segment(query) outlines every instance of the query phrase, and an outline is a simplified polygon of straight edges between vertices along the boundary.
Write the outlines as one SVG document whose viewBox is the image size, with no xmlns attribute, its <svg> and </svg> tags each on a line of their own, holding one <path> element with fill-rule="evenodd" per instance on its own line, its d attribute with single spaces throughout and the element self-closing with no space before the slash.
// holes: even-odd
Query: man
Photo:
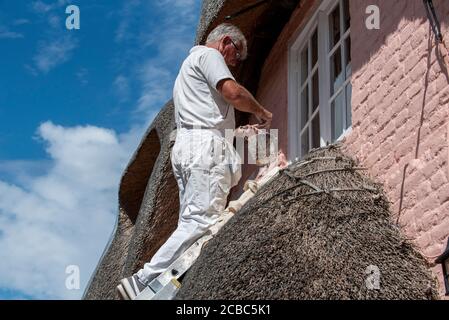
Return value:
<svg viewBox="0 0 449 320">
<path fill-rule="evenodd" d="M 180 211 L 177 229 L 173 233 L 144 267 L 131 277 L 120 281 L 125 292 L 119 290 L 123 297 L 132 299 L 142 292 L 149 283 L 161 273 L 216 222 L 221 212 L 225 209 L 227 197 L 231 188 L 238 183 L 241 176 L 240 165 L 240 158 L 231 143 L 225 139 L 225 130 L 235 130 L 234 106 L 238 110 L 251 113 L 263 121 L 258 128 L 269 129 L 273 115 L 260 105 L 246 89 L 237 83 L 227 66 L 235 66 L 247 56 L 247 46 L 245 37 L 238 28 L 230 24 L 221 24 L 210 33 L 204 46 L 195 46 L 190 50 L 190 54 L 183 63 L 174 85 L 173 96 L 177 129 L 176 141 L 173 147 L 171 155 L 173 171 L 179 187 Z"/>
</svg>

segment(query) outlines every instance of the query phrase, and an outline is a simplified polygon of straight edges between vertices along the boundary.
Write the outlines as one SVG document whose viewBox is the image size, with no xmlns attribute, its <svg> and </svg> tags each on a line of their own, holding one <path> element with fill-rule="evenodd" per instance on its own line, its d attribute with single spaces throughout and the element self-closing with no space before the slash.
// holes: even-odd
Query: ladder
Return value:
<svg viewBox="0 0 449 320">
<path fill-rule="evenodd" d="M 229 211 L 224 211 L 223 213 L 216 223 L 207 231 L 205 235 L 200 238 L 193 244 L 160 275 L 149 283 L 149 285 L 133 300 L 170 300 L 174 298 L 181 286 L 178 280 L 193 264 L 199 256 L 202 248 L 206 242 L 213 238 L 213 237 L 229 220 L 233 215 L 233 213 Z"/>
</svg>

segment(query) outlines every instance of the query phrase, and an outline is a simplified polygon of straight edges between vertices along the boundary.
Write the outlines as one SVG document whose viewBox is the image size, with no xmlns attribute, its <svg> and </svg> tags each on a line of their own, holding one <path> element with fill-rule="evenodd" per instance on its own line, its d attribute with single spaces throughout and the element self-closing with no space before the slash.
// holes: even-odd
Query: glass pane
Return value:
<svg viewBox="0 0 449 320">
<path fill-rule="evenodd" d="M 301 124 L 301 130 L 303 129 L 308 119 L 308 107 L 309 105 L 308 100 L 309 102 L 308 95 L 308 86 L 306 86 L 302 92 L 301 95 L 301 102 L 300 106 L 301 112 L 301 120 L 300 118 Z"/>
<path fill-rule="evenodd" d="M 308 153 L 309 149 L 309 130 L 307 129 L 301 136 L 301 155 L 302 157 L 306 155 Z"/>
<path fill-rule="evenodd" d="M 343 10 L 344 18 L 343 16 L 344 26 L 344 32 L 346 32 L 350 27 L 350 19 L 349 4 L 349 0 L 343 0 Z"/>
<path fill-rule="evenodd" d="M 313 119 L 312 122 L 312 148 L 316 148 L 320 147 L 320 125 L 319 112 L 317 112 L 317 113 Z"/>
<path fill-rule="evenodd" d="M 319 81 L 318 70 L 316 70 L 313 76 L 312 81 L 312 113 L 318 107 L 319 103 Z"/>
<path fill-rule="evenodd" d="M 312 68 L 314 67 L 318 60 L 318 38 L 317 31 L 316 29 L 312 36 Z"/>
<path fill-rule="evenodd" d="M 351 106 L 352 94 L 352 86 L 350 82 L 346 87 L 346 129 L 350 127 L 352 123 L 352 110 Z"/>
<path fill-rule="evenodd" d="M 330 59 L 330 66 L 331 76 L 330 74 L 331 83 L 330 88 L 331 86 L 331 95 L 333 95 L 336 90 L 341 86 L 344 81 L 344 76 L 342 71 L 341 58 L 341 47 L 339 47 L 334 53 Z"/>
<path fill-rule="evenodd" d="M 336 98 L 331 104 L 331 120 L 332 142 L 333 142 L 340 137 L 340 136 L 343 132 L 343 119 L 345 112 L 343 103 L 344 103 L 343 98 L 344 90 L 343 92 L 339 94 Z"/>
<path fill-rule="evenodd" d="M 345 54 L 346 72 L 346 78 L 348 78 L 351 74 L 352 73 L 351 66 L 351 43 L 349 35 L 345 40 Z"/>
<path fill-rule="evenodd" d="M 300 67 L 301 71 L 301 84 L 303 84 L 307 78 L 308 74 L 308 48 L 306 45 L 306 48 L 302 51 L 301 56 L 301 63 Z"/>
<path fill-rule="evenodd" d="M 329 25 L 330 31 L 329 29 L 330 39 L 330 49 L 332 49 L 339 40 L 340 38 L 340 9 L 338 4 L 335 9 L 332 12 L 329 17 Z"/>
</svg>

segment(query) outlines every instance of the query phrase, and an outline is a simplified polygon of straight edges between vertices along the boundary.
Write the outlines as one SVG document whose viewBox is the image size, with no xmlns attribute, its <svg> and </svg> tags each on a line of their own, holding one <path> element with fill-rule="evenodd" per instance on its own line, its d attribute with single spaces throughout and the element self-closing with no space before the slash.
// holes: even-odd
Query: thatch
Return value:
<svg viewBox="0 0 449 320">
<path fill-rule="evenodd" d="M 226 0 L 203 0 L 202 5 L 200 19 L 197 29 L 196 38 L 195 43 L 198 44 L 205 40 L 206 34 L 211 24 L 217 17 L 220 11 L 225 4 Z"/>
<path fill-rule="evenodd" d="M 389 209 L 389 204 L 380 186 L 374 183 L 359 170 L 353 160 L 341 154 L 338 147 L 332 146 L 314 150 L 302 161 L 292 165 L 260 190 L 253 199 L 244 206 L 204 248 L 200 257 L 184 278 L 177 299 L 426 299 L 438 297 L 436 287 L 425 260 L 401 234 L 397 226 L 393 223 Z M 380 289 L 367 289 L 366 280 L 371 276 L 366 273 L 369 266 L 376 266 L 380 272 Z"/>
</svg>

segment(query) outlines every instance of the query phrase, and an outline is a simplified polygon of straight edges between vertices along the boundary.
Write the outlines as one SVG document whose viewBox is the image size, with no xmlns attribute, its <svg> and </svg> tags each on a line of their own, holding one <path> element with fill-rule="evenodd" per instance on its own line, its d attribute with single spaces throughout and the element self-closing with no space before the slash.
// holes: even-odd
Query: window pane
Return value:
<svg viewBox="0 0 449 320">
<path fill-rule="evenodd" d="M 340 9 L 338 4 L 335 9 L 332 12 L 329 17 L 329 25 L 330 31 L 329 29 L 330 39 L 330 49 L 332 49 L 339 40 L 340 38 Z"/>
<path fill-rule="evenodd" d="M 316 70 L 313 76 L 312 81 L 312 113 L 318 107 L 319 103 L 319 81 L 318 70 Z"/>
<path fill-rule="evenodd" d="M 320 125 L 319 112 L 317 112 L 317 113 L 313 119 L 312 122 L 312 148 L 316 148 L 320 147 Z"/>
<path fill-rule="evenodd" d="M 308 49 L 307 45 L 303 51 L 302 50 L 301 57 L 301 66 L 300 64 L 301 72 L 301 84 L 303 84 L 307 78 L 308 74 Z"/>
<path fill-rule="evenodd" d="M 312 68 L 314 67 L 318 60 L 318 38 L 317 31 L 316 29 L 312 36 Z"/>
<path fill-rule="evenodd" d="M 351 43 L 349 35 L 345 40 L 345 54 L 346 72 L 346 79 L 347 77 L 348 79 L 352 72 L 351 67 Z"/>
<path fill-rule="evenodd" d="M 343 132 L 343 119 L 345 112 L 343 102 L 343 97 L 344 91 L 341 92 L 331 104 L 331 120 L 332 142 L 333 142 L 340 137 L 340 136 Z"/>
<path fill-rule="evenodd" d="M 309 149 L 309 130 L 307 129 L 301 136 L 301 155 L 302 157 L 306 155 L 308 153 Z"/>
<path fill-rule="evenodd" d="M 308 119 L 308 113 L 309 105 L 308 100 L 309 102 L 308 95 L 308 86 L 306 86 L 302 92 L 301 95 L 301 103 L 300 107 L 301 111 L 301 130 L 303 129 Z"/>
<path fill-rule="evenodd" d="M 331 83 L 330 88 L 331 86 L 331 95 L 333 95 L 336 90 L 341 86 L 344 81 L 344 77 L 342 72 L 341 57 L 341 47 L 339 47 L 334 53 L 330 59 L 330 66 L 331 76 L 330 74 Z"/>
<path fill-rule="evenodd" d="M 346 32 L 350 27 L 350 19 L 349 4 L 349 0 L 343 0 L 343 10 L 344 18 L 343 16 L 344 26 L 344 32 Z"/>
<path fill-rule="evenodd" d="M 350 82 L 346 87 L 346 129 L 350 127 L 352 123 L 352 110 L 351 106 L 352 92 L 352 86 Z"/>
</svg>

